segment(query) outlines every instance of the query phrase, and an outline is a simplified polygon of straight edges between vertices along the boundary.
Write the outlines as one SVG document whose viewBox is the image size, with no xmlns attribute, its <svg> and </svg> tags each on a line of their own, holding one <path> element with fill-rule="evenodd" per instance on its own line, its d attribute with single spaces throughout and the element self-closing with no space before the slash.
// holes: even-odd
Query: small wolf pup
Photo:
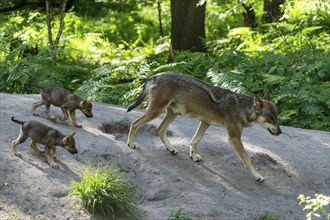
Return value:
<svg viewBox="0 0 330 220">
<path fill-rule="evenodd" d="M 12 146 L 13 152 L 15 156 L 22 157 L 17 151 L 20 144 L 24 142 L 29 138 L 31 139 L 30 147 L 37 153 L 41 153 L 46 152 L 46 157 L 48 162 L 52 168 L 58 168 L 58 166 L 53 160 L 55 156 L 56 150 L 56 146 L 58 145 L 62 147 L 68 151 L 72 154 L 78 153 L 75 144 L 75 140 L 73 137 L 75 134 L 75 132 L 72 132 L 66 135 L 63 134 L 57 130 L 47 126 L 39 122 L 33 121 L 21 121 L 17 120 L 13 117 L 10 119 L 14 122 L 22 125 L 18 138 L 12 142 Z M 38 143 L 45 145 L 45 151 L 40 150 L 37 146 L 37 142 Z"/>
<path fill-rule="evenodd" d="M 63 121 L 67 120 L 70 115 L 72 122 L 75 127 L 82 127 L 81 125 L 77 124 L 77 122 L 75 110 L 78 109 L 88 118 L 93 117 L 92 110 L 91 98 L 83 99 L 77 95 L 72 93 L 69 91 L 62 88 L 55 87 L 51 86 L 42 86 L 26 84 L 28 86 L 40 89 L 41 91 L 42 100 L 41 100 L 32 104 L 32 114 L 36 116 L 36 108 L 42 105 L 45 105 L 45 113 L 50 119 L 54 119 L 50 112 L 50 108 L 51 104 L 58 107 L 61 107 L 63 113 L 63 117 L 59 118 L 62 122 Z"/>
<path fill-rule="evenodd" d="M 266 179 L 258 173 L 255 169 L 250 158 L 245 151 L 241 138 L 244 127 L 250 127 L 253 123 L 257 123 L 262 127 L 266 129 L 273 135 L 278 135 L 282 133 L 278 123 L 276 107 L 271 100 L 269 93 L 265 93 L 263 99 L 256 97 L 250 97 L 238 94 L 231 91 L 207 84 L 194 77 L 179 73 L 169 72 L 153 75 L 145 81 L 142 93 L 128 107 L 128 112 L 136 107 L 148 98 L 149 100 L 148 108 L 143 116 L 132 122 L 129 131 L 127 145 L 132 148 L 138 148 L 138 146 L 134 141 L 134 137 L 139 127 L 144 124 L 154 119 L 164 112 L 166 112 L 166 116 L 158 127 L 158 133 L 167 150 L 174 154 L 178 152 L 169 141 L 166 134 L 169 124 L 179 115 L 185 115 L 185 116 L 198 119 L 200 123 L 190 143 L 190 156 L 193 161 L 199 161 L 202 159 L 196 152 L 197 146 L 207 129 L 210 125 L 219 126 L 223 126 L 227 129 L 229 143 L 230 143 L 254 179 L 259 182 L 263 182 Z"/>
</svg>

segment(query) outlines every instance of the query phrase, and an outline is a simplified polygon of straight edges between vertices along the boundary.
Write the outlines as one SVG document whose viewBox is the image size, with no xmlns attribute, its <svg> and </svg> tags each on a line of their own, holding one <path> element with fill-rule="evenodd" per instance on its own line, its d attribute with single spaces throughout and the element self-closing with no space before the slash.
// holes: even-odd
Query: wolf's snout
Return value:
<svg viewBox="0 0 330 220">
<path fill-rule="evenodd" d="M 70 150 L 69 152 L 72 154 L 77 154 L 79 152 L 76 150 Z"/>
<path fill-rule="evenodd" d="M 89 114 L 91 115 L 86 115 L 87 118 L 89 118 L 93 117 L 93 114 Z"/>
<path fill-rule="evenodd" d="M 280 135 L 282 132 L 280 128 L 280 127 L 276 128 L 268 128 L 267 130 L 273 135 Z"/>
</svg>

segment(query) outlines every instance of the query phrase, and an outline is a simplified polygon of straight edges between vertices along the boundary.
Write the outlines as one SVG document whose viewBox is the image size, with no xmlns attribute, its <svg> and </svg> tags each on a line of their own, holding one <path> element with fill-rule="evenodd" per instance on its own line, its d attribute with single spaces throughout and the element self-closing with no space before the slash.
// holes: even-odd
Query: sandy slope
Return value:
<svg viewBox="0 0 330 220">
<path fill-rule="evenodd" d="M 77 111 L 78 121 L 84 125 L 83 129 L 74 128 L 68 124 L 53 123 L 45 117 L 43 106 L 38 109 L 40 117 L 33 116 L 30 112 L 31 104 L 39 99 L 39 95 L 20 95 L 0 94 L 1 153 L 0 158 L 0 219 L 11 219 L 18 217 L 24 219 L 28 217 L 39 216 L 49 219 L 95 219 L 83 210 L 73 205 L 68 196 L 69 182 L 73 179 L 78 180 L 84 164 L 89 161 L 93 163 L 112 164 L 126 172 L 132 183 L 136 186 L 138 202 L 145 211 L 148 219 L 166 219 L 174 209 L 183 208 L 195 219 L 249 219 L 268 212 L 278 215 L 283 219 L 303 219 L 305 215 L 298 203 L 297 197 L 302 193 L 311 197 L 316 193 L 329 194 L 330 174 L 329 170 L 330 158 L 330 133 L 286 127 L 282 127 L 283 133 L 280 137 L 271 136 L 268 132 L 256 126 L 244 131 L 243 142 L 255 165 L 267 180 L 262 184 L 254 182 L 229 144 L 224 128 L 210 127 L 197 150 L 204 160 L 198 163 L 192 162 L 189 157 L 189 141 L 198 125 L 196 120 L 178 117 L 170 127 L 169 137 L 179 150 L 179 154 L 175 156 L 166 151 L 155 131 L 156 126 L 160 123 L 160 119 L 154 121 L 141 128 L 137 135 L 136 139 L 141 149 L 134 150 L 127 147 L 126 140 L 130 123 L 144 112 L 142 111 L 133 111 L 127 114 L 124 108 L 94 102 L 94 118 L 88 119 Z M 28 142 L 23 143 L 19 149 L 22 159 L 13 156 L 10 144 L 18 135 L 21 126 L 10 121 L 12 115 L 21 120 L 37 120 L 66 133 L 72 130 L 77 131 L 76 137 L 79 153 L 72 155 L 59 147 L 57 152 L 60 169 L 56 170 L 49 167 L 45 158 L 34 153 L 28 146 Z M 60 109 L 52 106 L 52 112 L 56 115 L 60 115 Z"/>
</svg>

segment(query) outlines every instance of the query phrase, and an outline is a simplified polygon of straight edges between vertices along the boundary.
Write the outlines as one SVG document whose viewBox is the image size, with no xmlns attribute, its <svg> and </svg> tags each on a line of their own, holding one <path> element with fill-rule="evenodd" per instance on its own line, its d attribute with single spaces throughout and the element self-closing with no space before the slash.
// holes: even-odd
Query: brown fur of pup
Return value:
<svg viewBox="0 0 330 220">
<path fill-rule="evenodd" d="M 78 153 L 77 149 L 76 149 L 74 136 L 76 132 L 72 132 L 66 135 L 63 134 L 57 130 L 47 126 L 39 122 L 33 121 L 21 121 L 17 120 L 13 117 L 10 119 L 14 122 L 22 125 L 18 138 L 12 142 L 12 146 L 13 152 L 15 156 L 22 157 L 17 151 L 20 144 L 24 142 L 29 138 L 31 139 L 30 147 L 36 152 L 40 154 L 45 152 L 46 156 L 48 162 L 52 168 L 58 168 L 58 164 L 54 163 L 54 159 L 56 151 L 56 146 L 59 145 L 72 154 Z M 37 143 L 45 145 L 45 151 L 40 150 L 37 146 Z"/>
<path fill-rule="evenodd" d="M 51 86 L 43 86 L 24 84 L 27 86 L 37 88 L 41 90 L 41 95 L 42 99 L 40 101 L 33 103 L 32 108 L 32 114 L 36 116 L 36 108 L 42 105 L 45 105 L 45 112 L 47 116 L 51 119 L 55 118 L 50 111 L 50 106 L 52 105 L 62 108 L 63 116 L 59 118 L 62 122 L 68 119 L 70 114 L 72 122 L 75 127 L 83 127 L 77 123 L 76 114 L 75 110 L 78 109 L 88 118 L 93 117 L 92 110 L 92 103 L 90 98 L 84 99 L 73 93 L 65 89 Z"/>
</svg>

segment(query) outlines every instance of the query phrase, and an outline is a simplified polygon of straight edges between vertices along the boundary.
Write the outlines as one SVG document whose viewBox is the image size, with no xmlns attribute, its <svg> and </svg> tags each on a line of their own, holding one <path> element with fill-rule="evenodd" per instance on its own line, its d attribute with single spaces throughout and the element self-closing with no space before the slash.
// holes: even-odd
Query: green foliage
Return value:
<svg viewBox="0 0 330 220">
<path fill-rule="evenodd" d="M 302 193 L 298 198 L 300 200 L 299 205 L 305 204 L 305 206 L 303 209 L 303 210 L 308 212 L 306 216 L 306 218 L 307 220 L 311 220 L 313 216 L 317 217 L 321 217 L 322 216 L 328 219 L 329 220 L 330 218 L 330 211 L 329 207 L 330 201 L 330 197 L 320 194 L 315 194 L 315 197 L 313 198 L 309 197 L 305 197 Z"/>
<path fill-rule="evenodd" d="M 173 211 L 168 219 L 169 220 L 191 220 L 191 216 L 190 218 L 189 214 L 187 214 L 183 208 L 181 208 Z"/>
<path fill-rule="evenodd" d="M 95 172 L 91 165 L 87 164 L 81 177 L 80 178 L 80 183 L 74 180 L 70 182 L 72 187 L 71 194 L 76 197 L 78 200 L 90 213 L 100 213 L 107 217 L 114 219 L 120 217 L 124 217 L 132 219 L 137 219 L 141 217 L 141 210 L 135 202 L 135 195 L 133 189 L 126 184 L 122 179 L 122 174 L 113 168 L 108 166 L 103 167 L 97 166 Z"/>
<path fill-rule="evenodd" d="M 156 1 L 129 1 L 125 0 L 103 1 L 83 1 L 75 4 L 73 9 L 66 13 L 64 31 L 59 46 L 57 66 L 52 66 L 48 47 L 47 28 L 44 11 L 32 9 L 26 9 L 0 15 L 0 78 L 0 91 L 28 93 L 36 91 L 21 85 L 26 83 L 59 85 L 86 97 L 90 96 L 99 101 L 115 104 L 125 105 L 136 96 L 144 79 L 154 74 L 166 71 L 176 71 L 195 76 L 207 82 L 245 94 L 262 96 L 264 91 L 270 91 L 274 102 L 279 108 L 280 124 L 306 128 L 319 129 L 329 131 L 330 127 L 330 65 L 328 61 L 330 40 L 328 2 L 324 0 L 302 1 L 287 1 L 282 7 L 284 15 L 280 21 L 263 25 L 260 19 L 262 15 L 262 5 L 255 0 L 244 1 L 248 4 L 252 4 L 259 19 L 258 29 L 245 28 L 242 14 L 244 10 L 239 2 L 230 0 L 207 0 L 206 27 L 207 38 L 203 41 L 208 49 L 207 53 L 193 53 L 181 51 L 174 51 L 174 60 L 168 64 L 170 52 L 170 1 L 162 1 L 163 26 L 166 37 L 160 37 Z M 54 16 L 53 28 L 58 29 L 58 16 Z"/>
<path fill-rule="evenodd" d="M 280 218 L 280 217 L 271 213 L 267 213 L 260 215 L 254 218 L 254 220 L 279 220 Z"/>
</svg>

